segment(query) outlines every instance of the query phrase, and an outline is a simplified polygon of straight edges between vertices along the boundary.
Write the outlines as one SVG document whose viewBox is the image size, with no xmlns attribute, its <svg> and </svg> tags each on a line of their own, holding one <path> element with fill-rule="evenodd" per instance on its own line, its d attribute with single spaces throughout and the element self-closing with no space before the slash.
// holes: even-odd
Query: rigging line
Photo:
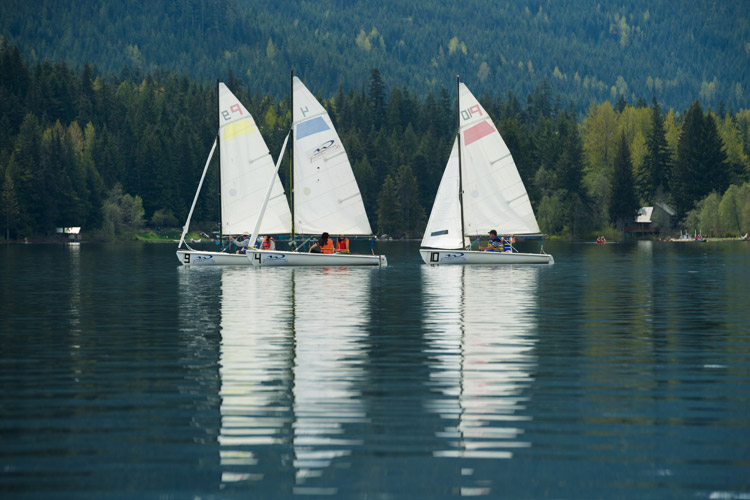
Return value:
<svg viewBox="0 0 750 500">
<path fill-rule="evenodd" d="M 184 242 L 185 237 L 187 233 L 192 215 L 197 202 L 198 197 L 202 187 L 206 174 L 208 168 L 216 148 L 218 141 L 218 137 L 216 137 L 210 152 L 203 171 L 194 199 L 185 224 L 183 230 L 178 247 L 179 249 Z"/>
</svg>

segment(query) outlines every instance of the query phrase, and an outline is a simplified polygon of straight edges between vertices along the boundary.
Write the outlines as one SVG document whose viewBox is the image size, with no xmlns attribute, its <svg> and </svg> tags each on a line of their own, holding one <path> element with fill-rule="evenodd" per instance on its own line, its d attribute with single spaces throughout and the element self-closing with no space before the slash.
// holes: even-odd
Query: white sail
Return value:
<svg viewBox="0 0 750 500">
<path fill-rule="evenodd" d="M 253 118 L 244 106 L 223 83 L 219 83 L 219 137 L 221 161 L 221 187 L 222 231 L 226 234 L 252 233 L 267 189 L 273 178 L 273 188 L 260 229 L 261 234 L 289 233 L 291 229 L 291 215 L 281 182 L 275 172 L 275 166 L 268 149 Z"/>
<path fill-rule="evenodd" d="M 461 218 L 458 194 L 459 188 L 458 165 L 458 142 L 455 140 L 430 215 L 421 246 L 428 248 L 453 249 L 463 248 L 463 237 L 461 233 Z"/>
<path fill-rule="evenodd" d="M 359 189 L 353 174 L 348 157 L 327 112 L 297 77 L 293 78 L 294 114 L 293 118 L 294 140 L 294 201 L 295 233 L 318 234 L 327 232 L 331 234 L 368 235 L 372 234 Z"/>
<path fill-rule="evenodd" d="M 499 234 L 539 234 L 539 229 L 527 193 L 510 152 L 494 125 L 489 115 L 462 82 L 459 86 L 460 126 L 464 219 L 464 231 L 466 235 L 486 235 L 490 229 L 496 229 Z"/>
</svg>

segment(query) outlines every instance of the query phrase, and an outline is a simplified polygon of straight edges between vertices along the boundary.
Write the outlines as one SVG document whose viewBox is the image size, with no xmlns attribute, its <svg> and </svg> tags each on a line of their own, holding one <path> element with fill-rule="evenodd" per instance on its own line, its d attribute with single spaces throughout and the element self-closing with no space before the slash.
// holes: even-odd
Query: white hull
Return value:
<svg viewBox="0 0 750 500">
<path fill-rule="evenodd" d="M 247 252 L 245 257 L 247 262 L 255 266 L 363 266 L 387 266 L 387 260 L 385 255 L 370 255 L 348 254 L 339 253 L 335 254 L 311 253 L 271 250 L 253 250 Z"/>
<path fill-rule="evenodd" d="M 240 265 L 244 266 L 251 265 L 245 254 L 240 254 L 217 252 L 189 250 L 180 249 L 176 252 L 178 260 L 184 265 L 207 266 L 234 265 Z"/>
<path fill-rule="evenodd" d="M 433 264 L 484 265 L 511 264 L 553 264 L 554 260 L 551 255 L 542 253 L 538 254 L 516 252 L 512 253 L 478 251 L 434 249 L 420 248 L 420 254 L 423 260 L 427 264 Z"/>
</svg>

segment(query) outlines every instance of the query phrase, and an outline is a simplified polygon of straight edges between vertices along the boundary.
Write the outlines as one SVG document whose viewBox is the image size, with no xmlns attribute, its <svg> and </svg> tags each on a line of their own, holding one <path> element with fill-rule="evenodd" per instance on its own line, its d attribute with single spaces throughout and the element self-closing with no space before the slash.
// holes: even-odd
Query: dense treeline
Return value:
<svg viewBox="0 0 750 500">
<path fill-rule="evenodd" d="M 527 95 L 546 78 L 552 81 L 565 101 L 587 106 L 590 101 L 616 100 L 621 93 L 632 103 L 639 96 L 654 96 L 676 110 L 686 108 L 695 97 L 715 108 L 722 99 L 730 109 L 748 108 L 750 92 L 747 86 L 750 61 L 750 26 L 746 2 L 685 0 L 679 2 L 646 0 L 600 0 L 596 2 L 520 0 L 497 2 L 478 0 L 446 2 L 440 0 L 400 1 L 333 0 L 272 2 L 256 0 L 125 0 L 83 0 L 78 2 L 6 0 L 0 3 L 0 31 L 32 61 L 48 59 L 80 65 L 88 61 L 109 74 L 119 74 L 123 66 L 138 67 L 153 74 L 157 71 L 183 72 L 193 79 L 210 80 L 231 70 L 277 98 L 287 95 L 284 76 L 290 67 L 325 95 L 333 94 L 339 85 L 366 86 L 369 69 L 376 66 L 391 85 L 409 88 L 421 95 L 438 91 L 459 72 L 477 93 L 510 91 L 519 96 Z"/>
<path fill-rule="evenodd" d="M 184 221 L 216 129 L 215 83 L 200 83 L 173 73 L 127 71 L 117 77 L 101 74 L 87 64 L 75 69 L 64 63 L 43 62 L 28 66 L 16 47 L 0 42 L 0 213 L 5 235 L 11 238 L 49 234 L 58 226 L 78 226 L 112 235 L 138 228 L 143 218 L 154 225 L 179 225 Z M 582 123 L 577 121 L 574 102 L 564 107 L 546 80 L 521 103 L 510 91 L 502 96 L 479 96 L 512 151 L 544 232 L 575 237 L 625 221 L 640 204 L 661 201 L 673 204 L 682 217 L 712 192 L 721 195 L 733 184 L 738 211 L 750 206 L 747 189 L 736 189 L 750 178 L 750 111 L 706 113 L 696 100 L 680 119 L 673 111 L 663 112 L 655 99 L 650 107 L 642 100 L 630 106 L 622 97 L 613 108 L 609 101 L 590 104 Z M 371 69 L 366 87 L 344 91 L 343 87 L 322 101 L 330 112 L 350 157 L 374 229 L 393 235 L 420 235 L 429 213 L 455 133 L 454 92 L 444 89 L 421 98 L 405 87 L 387 87 L 377 69 Z M 275 157 L 290 125 L 289 101 L 255 93 L 229 73 L 225 81 L 253 115 Z M 218 217 L 217 168 L 211 169 L 193 218 L 210 230 Z M 740 223 L 723 227 L 734 232 L 748 220 L 737 217 Z M 315 92 L 316 82 L 305 82 Z"/>
</svg>

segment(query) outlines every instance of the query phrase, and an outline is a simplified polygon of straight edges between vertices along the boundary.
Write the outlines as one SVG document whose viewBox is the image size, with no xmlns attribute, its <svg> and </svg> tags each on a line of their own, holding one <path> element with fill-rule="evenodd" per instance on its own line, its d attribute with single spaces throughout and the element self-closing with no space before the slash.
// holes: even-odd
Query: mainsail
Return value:
<svg viewBox="0 0 750 500">
<path fill-rule="evenodd" d="M 455 142 L 438 191 L 422 243 L 422 247 L 448 249 L 463 249 L 463 236 L 486 235 L 490 229 L 495 229 L 501 234 L 539 234 L 539 229 L 527 193 L 510 152 L 486 111 L 462 82 L 459 86 L 460 126 L 458 140 L 462 143 Z M 459 174 L 463 188 L 463 234 L 461 230 L 461 205 L 459 201 Z M 459 162 L 459 148 L 461 157 Z"/>
<path fill-rule="evenodd" d="M 489 115 L 465 85 L 461 82 L 459 93 L 462 149 L 465 234 L 470 235 L 486 234 L 490 229 L 496 229 L 501 234 L 539 234 L 539 229 L 527 193 L 510 152 L 494 125 Z"/>
<path fill-rule="evenodd" d="M 291 229 L 291 215 L 285 194 L 269 151 L 253 118 L 244 106 L 223 83 L 219 83 L 219 137 L 221 161 L 221 188 L 222 230 L 224 234 L 234 234 L 251 233 L 257 220 L 267 188 L 273 179 L 273 188 L 260 229 L 261 234 L 289 233 Z"/>
<path fill-rule="evenodd" d="M 333 234 L 364 235 L 372 234 L 359 189 L 345 150 L 327 112 L 298 78 L 293 77 L 294 114 L 293 119 L 294 141 L 294 228 L 296 233 L 319 234 L 326 232 Z"/>
</svg>

